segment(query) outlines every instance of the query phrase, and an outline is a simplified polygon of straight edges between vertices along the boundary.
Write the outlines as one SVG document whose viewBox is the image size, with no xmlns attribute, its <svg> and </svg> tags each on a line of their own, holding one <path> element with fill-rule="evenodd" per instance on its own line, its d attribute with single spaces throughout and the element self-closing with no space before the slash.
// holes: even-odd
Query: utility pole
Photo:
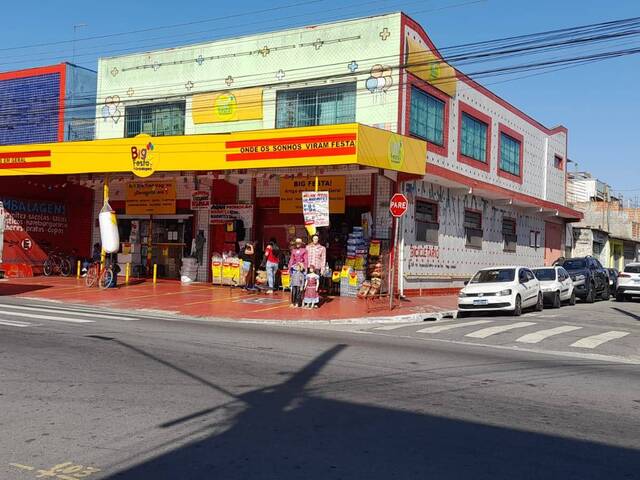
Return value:
<svg viewBox="0 0 640 480">
<path fill-rule="evenodd" d="M 84 23 L 79 23 L 81 24 L 74 24 L 73 27 L 73 31 L 72 52 L 72 63 L 75 64 L 75 55 L 76 51 L 75 47 L 76 37 L 77 30 L 80 28 L 87 27 L 88 25 Z"/>
</svg>

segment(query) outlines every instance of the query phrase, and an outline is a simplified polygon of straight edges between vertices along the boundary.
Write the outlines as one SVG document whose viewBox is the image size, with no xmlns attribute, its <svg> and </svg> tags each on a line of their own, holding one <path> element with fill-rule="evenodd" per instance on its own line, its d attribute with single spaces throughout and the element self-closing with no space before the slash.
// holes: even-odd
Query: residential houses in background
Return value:
<svg viewBox="0 0 640 480">
<path fill-rule="evenodd" d="M 605 266 L 621 270 L 626 264 L 636 261 L 640 258 L 640 208 L 628 201 L 626 208 L 624 199 L 620 196 L 615 195 L 611 186 L 593 176 L 587 172 L 569 172 L 567 178 L 567 203 L 577 210 L 581 211 L 585 217 L 579 222 L 572 224 L 572 235 L 566 237 L 572 239 L 571 248 L 568 248 L 567 255 L 572 256 L 593 255 Z"/>
</svg>

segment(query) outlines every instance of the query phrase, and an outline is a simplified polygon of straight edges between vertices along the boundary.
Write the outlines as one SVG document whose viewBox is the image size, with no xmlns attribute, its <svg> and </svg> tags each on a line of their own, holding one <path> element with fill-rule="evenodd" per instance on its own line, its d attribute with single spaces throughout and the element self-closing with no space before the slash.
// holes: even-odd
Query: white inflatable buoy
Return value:
<svg viewBox="0 0 640 480">
<path fill-rule="evenodd" d="M 99 220 L 100 234 L 102 247 L 106 253 L 113 253 L 118 251 L 120 243 L 116 217 L 115 213 L 108 203 L 105 203 L 99 214 Z"/>
</svg>

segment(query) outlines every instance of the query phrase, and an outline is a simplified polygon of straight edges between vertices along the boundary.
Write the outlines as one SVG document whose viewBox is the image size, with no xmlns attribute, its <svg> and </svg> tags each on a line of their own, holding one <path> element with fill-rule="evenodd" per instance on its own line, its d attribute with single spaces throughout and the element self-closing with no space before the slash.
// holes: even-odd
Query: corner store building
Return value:
<svg viewBox="0 0 640 480">
<path fill-rule="evenodd" d="M 447 289 L 458 286 L 480 266 L 509 263 L 532 265 L 548 264 L 564 253 L 566 243 L 565 224 L 581 217 L 564 203 L 568 131 L 564 127 L 548 128 L 443 62 L 438 52 L 422 28 L 405 15 L 398 13 L 152 52 L 102 59 L 99 63 L 96 138 L 117 139 L 130 147 L 133 137 L 141 133 L 151 134 L 154 146 L 162 135 L 193 142 L 205 134 L 267 130 L 267 139 L 303 127 L 328 128 L 331 134 L 353 122 L 400 134 L 403 142 L 427 141 L 429 153 L 422 156 L 420 178 L 403 174 L 416 172 L 385 163 L 323 163 L 324 155 L 269 165 L 263 156 L 257 171 L 236 164 L 228 171 L 204 158 L 194 171 L 185 148 L 180 174 L 157 170 L 148 181 L 170 179 L 176 184 L 176 214 L 193 216 L 192 232 L 208 225 L 208 213 L 189 211 L 188 204 L 192 191 L 210 188 L 212 203 L 241 203 L 254 205 L 253 237 L 293 223 L 302 226 L 302 216 L 281 211 L 280 182 L 301 175 L 344 175 L 346 213 L 370 211 L 374 237 L 389 240 L 392 222 L 386 206 L 393 191 L 401 190 L 409 196 L 411 207 L 403 225 L 404 241 L 400 274 L 407 289 Z M 129 166 L 111 166 L 111 199 L 124 202 L 132 177 Z M 88 162 L 78 160 L 76 181 L 96 188 L 95 215 L 100 207 L 101 176 L 89 176 Z M 210 231 L 205 251 L 210 251 L 216 235 Z M 115 206 L 126 211 L 126 203 Z"/>
</svg>

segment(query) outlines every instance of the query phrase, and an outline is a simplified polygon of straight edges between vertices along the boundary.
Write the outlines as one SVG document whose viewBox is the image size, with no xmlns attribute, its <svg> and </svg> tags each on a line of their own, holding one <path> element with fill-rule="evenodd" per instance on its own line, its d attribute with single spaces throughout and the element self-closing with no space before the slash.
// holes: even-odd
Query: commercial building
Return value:
<svg viewBox="0 0 640 480">
<path fill-rule="evenodd" d="M 273 236 L 282 244 L 305 233 L 299 193 L 315 184 L 315 176 L 331 194 L 331 224 L 322 233 L 337 257 L 347 232 L 364 222 L 371 237 L 382 241 L 383 250 L 390 250 L 393 221 L 387 207 L 393 192 L 404 192 L 410 200 L 409 214 L 402 219 L 399 282 L 404 291 L 445 291 L 457 287 L 478 268 L 493 264 L 543 265 L 564 254 L 566 244 L 565 223 L 581 219 L 581 214 L 565 205 L 567 130 L 563 127 L 547 128 L 446 63 L 420 25 L 402 13 L 385 15 L 155 51 L 100 59 L 98 72 L 96 141 L 51 149 L 51 172 L 68 174 L 71 182 L 95 188 L 94 219 L 102 205 L 101 190 L 108 179 L 110 204 L 120 215 L 123 238 L 138 230 L 147 241 L 149 258 L 165 259 L 165 275 L 175 276 L 181 257 L 189 252 L 193 238 L 202 230 L 205 256 L 228 248 L 241 236 L 263 244 Z M 241 231 L 229 232 L 223 219 L 243 219 Z M 208 268 L 205 261 L 197 277 L 207 279 Z"/>
<path fill-rule="evenodd" d="M 37 274 L 48 251 L 55 249 L 75 250 L 80 254 L 87 254 L 89 249 L 93 192 L 67 181 L 64 175 L 50 175 L 45 162 L 35 154 L 31 159 L 30 177 L 0 177 L 0 199 L 6 211 L 3 260 L 2 267 L 9 275 L 19 276 Z M 0 172 L 4 175 L 21 175 L 24 170 L 14 168 L 13 151 L 23 151 L 12 146 L 93 139 L 95 118 L 96 72 L 67 63 L 0 73 L 0 145 L 10 146 L 0 154 Z"/>
</svg>

